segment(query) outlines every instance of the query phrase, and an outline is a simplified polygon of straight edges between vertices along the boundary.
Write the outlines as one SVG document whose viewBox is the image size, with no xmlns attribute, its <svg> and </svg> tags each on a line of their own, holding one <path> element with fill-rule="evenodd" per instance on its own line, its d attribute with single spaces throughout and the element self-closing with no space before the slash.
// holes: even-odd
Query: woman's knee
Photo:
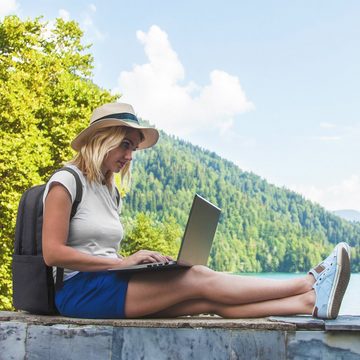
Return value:
<svg viewBox="0 0 360 360">
<path fill-rule="evenodd" d="M 189 270 L 194 276 L 203 277 L 207 277 L 212 276 L 215 272 L 206 266 L 202 265 L 193 265 Z"/>
<path fill-rule="evenodd" d="M 216 276 L 216 272 L 203 265 L 196 265 L 191 267 L 188 271 L 188 275 L 192 284 L 192 286 L 196 291 L 201 293 L 199 295 L 203 296 L 207 298 L 209 294 L 208 293 L 209 291 L 213 291 L 214 281 L 214 276 Z"/>
</svg>

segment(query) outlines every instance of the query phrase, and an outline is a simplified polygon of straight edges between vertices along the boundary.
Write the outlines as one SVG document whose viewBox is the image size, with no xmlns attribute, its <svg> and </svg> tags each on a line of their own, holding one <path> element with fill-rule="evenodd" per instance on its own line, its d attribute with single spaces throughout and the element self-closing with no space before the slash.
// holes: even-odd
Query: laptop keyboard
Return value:
<svg viewBox="0 0 360 360">
<path fill-rule="evenodd" d="M 168 262 L 162 262 L 150 263 L 146 266 L 149 268 L 154 267 L 160 267 L 164 266 L 164 267 L 169 265 L 176 264 L 176 261 L 172 261 Z"/>
</svg>

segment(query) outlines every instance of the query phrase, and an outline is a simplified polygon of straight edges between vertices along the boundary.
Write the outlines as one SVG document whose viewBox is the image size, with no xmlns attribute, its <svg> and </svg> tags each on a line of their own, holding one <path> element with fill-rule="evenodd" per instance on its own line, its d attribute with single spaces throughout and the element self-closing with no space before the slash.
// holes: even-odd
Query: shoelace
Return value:
<svg viewBox="0 0 360 360">
<path fill-rule="evenodd" d="M 316 287 L 318 287 L 321 282 L 322 282 L 325 277 L 326 273 L 330 270 L 337 256 L 335 254 L 333 258 L 334 259 L 330 262 L 329 266 L 326 267 L 324 271 L 323 271 L 315 284 Z"/>
</svg>

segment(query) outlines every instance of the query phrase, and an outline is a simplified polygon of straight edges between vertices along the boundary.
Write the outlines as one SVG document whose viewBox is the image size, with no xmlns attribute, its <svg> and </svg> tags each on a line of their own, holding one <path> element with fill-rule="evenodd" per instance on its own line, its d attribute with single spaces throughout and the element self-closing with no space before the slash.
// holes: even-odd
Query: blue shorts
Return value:
<svg viewBox="0 0 360 360">
<path fill-rule="evenodd" d="M 129 278 L 129 275 L 119 274 L 115 272 L 103 271 L 105 272 L 81 272 L 69 279 L 65 281 L 61 289 L 56 291 L 55 300 L 56 307 L 61 315 L 70 317 L 85 318 L 97 318 L 101 319 L 112 318 L 125 318 L 125 302 Z"/>
</svg>

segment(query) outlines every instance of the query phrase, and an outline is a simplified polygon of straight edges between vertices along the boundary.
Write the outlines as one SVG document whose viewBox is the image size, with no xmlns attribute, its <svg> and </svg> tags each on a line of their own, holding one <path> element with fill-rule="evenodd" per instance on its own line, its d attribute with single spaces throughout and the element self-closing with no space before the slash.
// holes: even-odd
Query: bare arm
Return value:
<svg viewBox="0 0 360 360">
<path fill-rule="evenodd" d="M 69 229 L 70 214 L 72 205 L 69 192 L 60 184 L 54 184 L 46 197 L 43 224 L 43 255 L 46 264 L 50 266 L 57 266 L 79 271 L 101 271 L 120 266 L 124 267 L 145 262 L 166 261 L 167 257 L 152 251 L 142 250 L 126 258 L 107 258 L 89 255 L 81 252 L 66 245 Z"/>
</svg>

